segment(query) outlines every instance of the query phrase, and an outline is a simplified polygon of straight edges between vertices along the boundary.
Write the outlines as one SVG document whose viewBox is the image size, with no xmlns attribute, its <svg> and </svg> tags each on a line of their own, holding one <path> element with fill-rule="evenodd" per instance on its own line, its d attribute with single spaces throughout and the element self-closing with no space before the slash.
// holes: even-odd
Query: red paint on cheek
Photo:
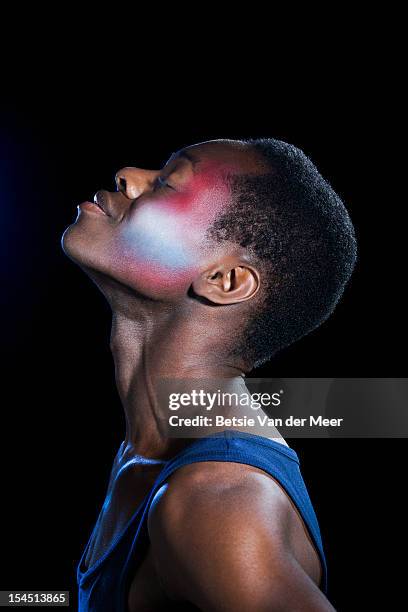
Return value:
<svg viewBox="0 0 408 612">
<path fill-rule="evenodd" d="M 229 189 L 222 176 L 233 169 L 225 165 L 221 167 L 219 162 L 207 161 L 202 169 L 194 175 L 184 184 L 180 186 L 178 191 L 171 195 L 168 200 L 168 204 L 173 209 L 175 213 L 192 213 L 195 218 L 200 217 L 203 222 L 208 222 L 228 202 L 230 195 Z"/>
<path fill-rule="evenodd" d="M 129 285 L 134 287 L 139 291 L 154 298 L 166 295 L 168 297 L 180 295 L 180 292 L 187 292 L 193 280 L 199 272 L 198 266 L 193 265 L 189 268 L 179 269 L 173 269 L 161 265 L 156 262 L 137 262 L 137 266 L 133 260 L 127 262 L 126 259 L 123 263 L 122 270 Z"/>
</svg>

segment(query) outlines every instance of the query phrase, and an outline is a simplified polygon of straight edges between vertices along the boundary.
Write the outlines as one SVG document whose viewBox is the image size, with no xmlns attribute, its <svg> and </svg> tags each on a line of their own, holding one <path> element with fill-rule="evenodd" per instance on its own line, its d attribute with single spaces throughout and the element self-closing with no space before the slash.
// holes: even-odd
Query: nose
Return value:
<svg viewBox="0 0 408 612">
<path fill-rule="evenodd" d="M 148 189 L 150 189 L 158 174 L 157 171 L 146 170 L 133 167 L 125 167 L 118 171 L 115 176 L 115 181 L 118 191 L 122 192 L 126 197 L 133 200 L 137 198 Z"/>
</svg>

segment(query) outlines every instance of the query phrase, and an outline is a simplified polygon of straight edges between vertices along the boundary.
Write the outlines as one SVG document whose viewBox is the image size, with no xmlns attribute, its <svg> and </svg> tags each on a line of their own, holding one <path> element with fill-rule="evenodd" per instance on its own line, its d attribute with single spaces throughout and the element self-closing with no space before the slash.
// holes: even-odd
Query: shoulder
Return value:
<svg viewBox="0 0 408 612">
<path fill-rule="evenodd" d="M 280 537 L 282 541 L 288 538 L 288 530 L 290 503 L 286 495 L 276 481 L 260 469 L 245 464 L 212 461 L 189 464 L 178 469 L 156 494 L 149 512 L 149 530 L 165 530 L 167 534 L 179 538 L 193 529 L 195 533 L 211 533 L 214 537 L 220 529 L 231 529 L 245 524 L 249 531 L 256 524 L 256 528 L 267 528 L 275 532 L 275 537 Z"/>
<path fill-rule="evenodd" d="M 156 494 L 149 513 L 148 526 L 152 549 L 162 581 L 168 592 L 188 600 L 205 609 L 212 606 L 215 610 L 217 601 L 229 602 L 232 609 L 245 600 L 252 606 L 257 600 L 261 610 L 261 602 L 282 597 L 282 589 L 286 591 L 286 581 L 301 569 L 292 551 L 292 532 L 293 508 L 288 496 L 273 478 L 258 468 L 244 464 L 211 461 L 191 464 L 178 469 Z M 302 577 L 311 589 L 314 584 L 304 571 Z"/>
</svg>

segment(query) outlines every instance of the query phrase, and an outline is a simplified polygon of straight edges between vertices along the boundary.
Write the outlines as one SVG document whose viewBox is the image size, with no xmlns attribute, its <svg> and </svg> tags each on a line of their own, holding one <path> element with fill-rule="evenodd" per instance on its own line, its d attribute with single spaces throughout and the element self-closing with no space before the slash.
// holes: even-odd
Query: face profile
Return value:
<svg viewBox="0 0 408 612">
<path fill-rule="evenodd" d="M 187 291 L 192 282 L 209 266 L 216 263 L 214 255 L 215 241 L 210 242 L 206 236 L 207 229 L 227 206 L 230 198 L 227 176 L 238 172 L 256 171 L 256 164 L 250 153 L 243 146 L 217 141 L 188 147 L 172 155 L 161 170 L 147 170 L 131 167 L 124 168 L 115 174 L 117 192 L 97 191 L 94 202 L 85 202 L 78 207 L 78 216 L 74 224 L 64 233 L 63 246 L 65 253 L 81 265 L 111 277 L 141 294 L 154 299 L 176 298 Z M 239 249 L 235 249 L 235 254 L 239 260 Z"/>
</svg>

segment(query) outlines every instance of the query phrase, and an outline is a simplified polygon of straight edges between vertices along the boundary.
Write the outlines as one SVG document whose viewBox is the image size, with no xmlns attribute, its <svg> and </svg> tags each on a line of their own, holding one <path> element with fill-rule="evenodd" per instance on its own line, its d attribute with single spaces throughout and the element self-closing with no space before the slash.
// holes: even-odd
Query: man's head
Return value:
<svg viewBox="0 0 408 612">
<path fill-rule="evenodd" d="M 135 292 L 142 300 L 179 305 L 193 301 L 214 314 L 214 321 L 221 322 L 218 312 L 236 321 L 232 353 L 245 358 L 250 367 L 259 364 L 316 327 L 329 316 L 342 293 L 354 265 L 356 250 L 352 225 L 342 202 L 302 152 L 291 145 L 270 139 L 240 141 L 226 140 L 209 141 L 188 147 L 172 155 L 162 170 L 146 170 L 130 167 L 120 170 L 116 175 L 117 192 L 99 191 L 95 197 L 100 206 L 87 202 L 80 206 L 77 220 L 63 235 L 63 250 L 87 271 L 111 278 Z"/>
</svg>

